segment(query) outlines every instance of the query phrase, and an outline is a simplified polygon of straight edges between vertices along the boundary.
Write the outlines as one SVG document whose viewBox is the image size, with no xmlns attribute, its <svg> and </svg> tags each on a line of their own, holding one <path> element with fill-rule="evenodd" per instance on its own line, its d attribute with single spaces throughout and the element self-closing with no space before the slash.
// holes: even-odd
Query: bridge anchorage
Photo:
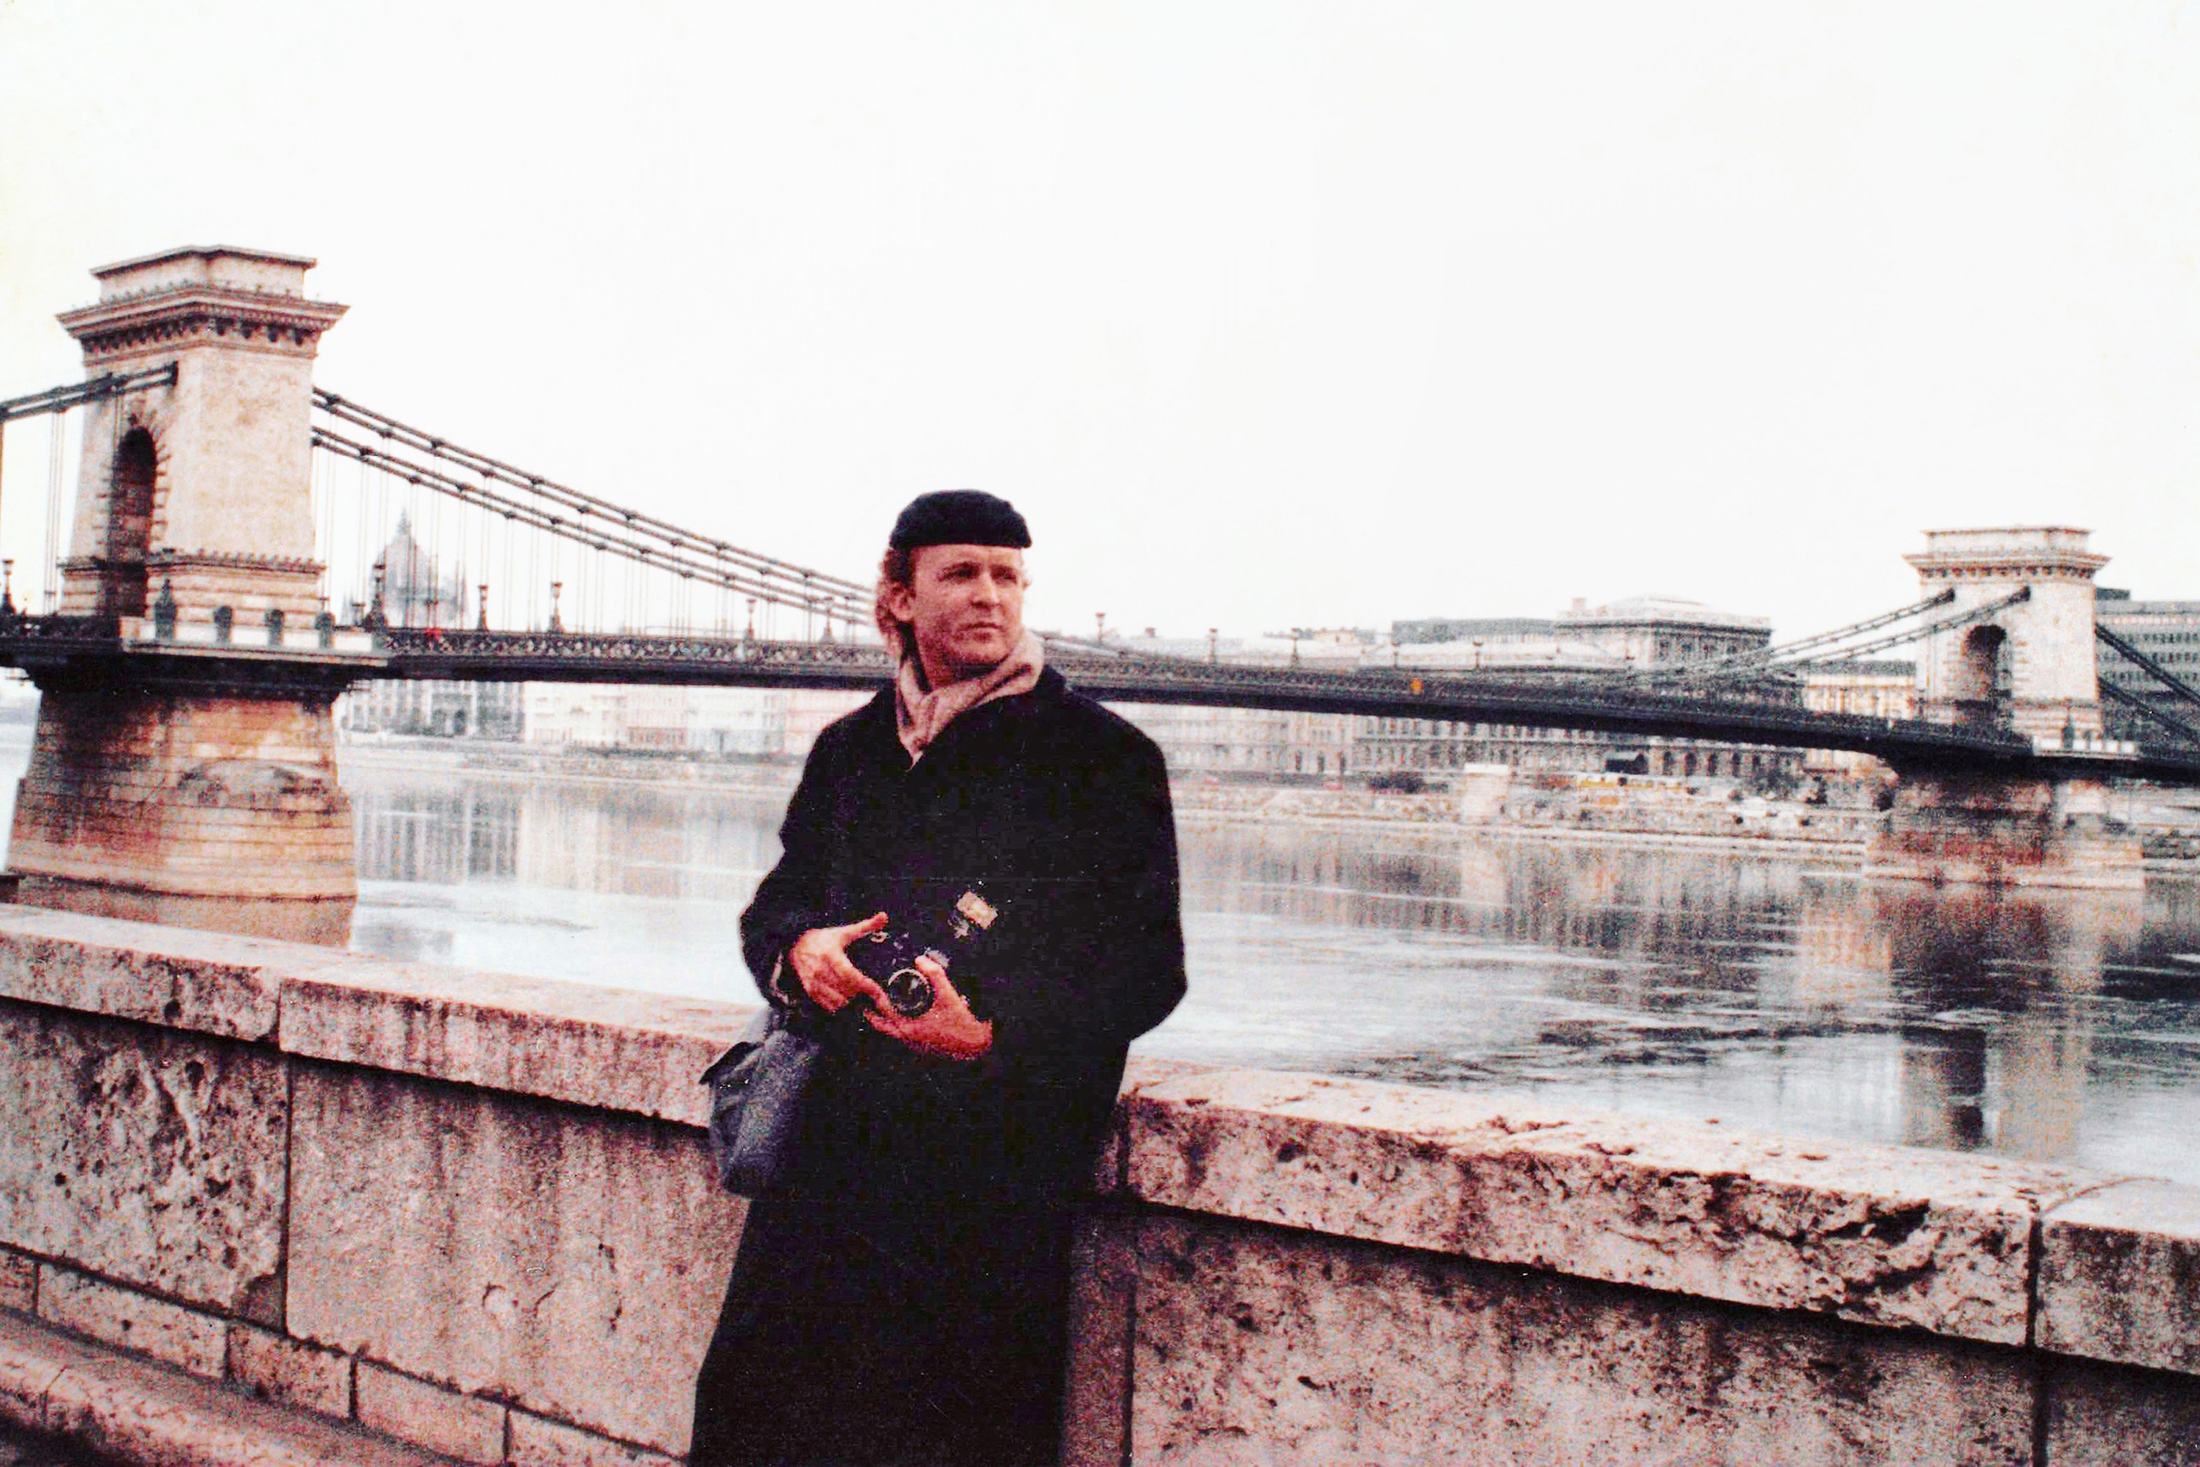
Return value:
<svg viewBox="0 0 2200 1467">
<path fill-rule="evenodd" d="M 335 777 L 331 702 L 368 679 L 661 682 L 875 689 L 890 670 L 870 625 L 870 585 L 734 545 L 522 469 L 313 385 L 317 341 L 346 310 L 303 294 L 309 259 L 248 250 L 190 248 L 99 269 L 100 300 L 59 318 L 84 347 L 86 381 L 0 404 L 0 422 L 43 414 L 51 427 L 46 557 L 19 580 L 0 564 L 0 663 L 25 669 L 44 693 L 32 759 L 18 798 L 10 857 L 21 900 L 97 913 L 343 942 L 356 892 L 349 807 Z M 2093 653 L 2092 575 L 2102 562 L 2075 529 L 1936 531 L 1916 557 L 1925 595 L 1918 603 L 1777 648 L 1624 674 L 1312 669 L 1150 656 L 1054 637 L 1051 659 L 1100 698 L 1594 730 L 1869 753 L 1900 772 L 1897 806 L 1867 865 L 1881 877 L 2002 884 L 2131 885 L 2139 881 L 2137 842 L 2109 818 L 2104 781 L 2123 776 L 2200 783 L 2200 724 L 2140 699 L 2158 738 L 2143 745 L 2104 738 Z M 1921 719 L 1814 713 L 1802 705 L 1799 670 L 1922 642 Z M 65 413 L 83 415 L 75 508 L 62 546 L 62 434 Z M 2156 667 L 2165 687 L 2200 711 L 2200 694 Z"/>
</svg>

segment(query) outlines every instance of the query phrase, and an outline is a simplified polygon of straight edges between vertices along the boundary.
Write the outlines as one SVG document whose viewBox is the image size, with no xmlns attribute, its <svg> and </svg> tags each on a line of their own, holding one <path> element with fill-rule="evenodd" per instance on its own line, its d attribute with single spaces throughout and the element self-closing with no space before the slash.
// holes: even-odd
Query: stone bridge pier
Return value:
<svg viewBox="0 0 2200 1467">
<path fill-rule="evenodd" d="M 113 619 L 105 651 L 24 662 L 43 694 L 33 753 L 16 802 L 9 858 L 22 901 L 49 907 L 322 942 L 345 942 L 356 892 L 350 808 L 336 781 L 330 703 L 360 670 L 339 657 L 298 654 L 321 612 L 311 502 L 311 371 L 319 337 L 346 309 L 304 297 L 308 259 L 231 248 L 189 248 L 98 269 L 99 302 L 59 318 L 82 346 L 88 373 L 176 367 L 173 386 L 100 400 L 87 410 L 76 509 L 57 609 L 62 614 Z"/>
<path fill-rule="evenodd" d="M 2117 752 L 2103 739 L 2094 626 L 2095 575 L 2108 558 L 2088 549 L 2089 532 L 2061 526 L 1928 532 L 1925 552 L 1905 557 L 1918 571 L 1925 594 L 1954 591 L 1954 602 L 1942 615 L 1983 612 L 1974 622 L 1929 636 L 1918 664 L 1918 712 L 1928 719 L 2012 730 L 2029 737 L 2040 751 L 2074 759 Z M 2136 889 L 2144 883 L 2139 839 L 2116 814 L 2106 780 L 2045 777 L 1986 769 L 1897 764 L 1899 783 L 1889 823 L 1866 851 L 1867 876 L 1979 885 Z"/>
</svg>

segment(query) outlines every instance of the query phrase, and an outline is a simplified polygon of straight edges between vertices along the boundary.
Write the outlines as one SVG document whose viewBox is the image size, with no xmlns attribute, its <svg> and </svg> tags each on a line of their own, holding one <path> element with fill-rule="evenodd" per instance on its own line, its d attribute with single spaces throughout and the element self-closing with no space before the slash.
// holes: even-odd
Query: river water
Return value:
<svg viewBox="0 0 2200 1467">
<path fill-rule="evenodd" d="M 1180 819 L 1191 993 L 1176 1015 L 1137 1046 L 1145 1054 L 1531 1096 L 1548 1104 L 1726 1120 L 1795 1134 L 1966 1149 L 2200 1181 L 2200 882 L 2154 880 L 2144 894 L 1992 894 L 1865 882 L 1835 859 L 1536 839 L 1456 830 L 1235 823 L 1189 816 Z M 351 944 L 364 953 L 746 1001 L 733 937 L 739 910 L 775 857 L 786 784 L 746 791 L 468 774 L 360 758 L 344 765 L 360 831 L 361 893 Z M 22 752 L 0 745 L 0 819 Z"/>
<path fill-rule="evenodd" d="M 1530 1095 L 1549 1103 L 1726 1120 L 1798 1134 L 1969 1149 L 2200 1181 L 2200 883 L 2163 879 L 2141 894 L 2000 895 L 1865 882 L 1836 860 L 1382 827 L 1233 823 L 1187 816 L 1180 821 L 1191 996 L 1139 1049 L 1146 1054 Z M 708 996 L 749 997 L 732 941 L 739 909 L 774 858 L 785 787 L 741 793 L 652 784 L 508 780 L 348 766 L 361 835 L 362 889 L 353 946 L 374 953 Z"/>
</svg>

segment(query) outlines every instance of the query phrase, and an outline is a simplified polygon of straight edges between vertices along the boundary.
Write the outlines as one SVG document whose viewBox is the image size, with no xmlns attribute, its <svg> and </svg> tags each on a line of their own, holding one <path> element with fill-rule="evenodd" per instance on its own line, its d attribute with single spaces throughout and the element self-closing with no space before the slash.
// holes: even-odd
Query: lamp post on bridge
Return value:
<svg viewBox="0 0 2200 1467">
<path fill-rule="evenodd" d="M 386 556 L 378 557 L 373 567 L 373 582 L 372 599 L 361 624 L 370 631 L 385 630 L 388 624 L 385 599 L 386 583 Z"/>
</svg>

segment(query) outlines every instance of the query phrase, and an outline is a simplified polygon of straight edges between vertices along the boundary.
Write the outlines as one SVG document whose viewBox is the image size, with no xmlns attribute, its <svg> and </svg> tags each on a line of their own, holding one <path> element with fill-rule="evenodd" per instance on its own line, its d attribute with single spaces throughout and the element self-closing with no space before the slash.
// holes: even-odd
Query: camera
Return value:
<svg viewBox="0 0 2200 1467">
<path fill-rule="evenodd" d="M 955 958 L 975 947 L 996 922 L 1001 912 L 979 886 L 964 891 L 948 910 L 930 922 L 906 926 L 894 923 L 850 945 L 846 953 L 856 967 L 881 985 L 894 1012 L 905 1018 L 919 1017 L 930 1010 L 936 998 L 933 982 L 915 967 L 917 957 L 928 957 L 951 973 Z"/>
</svg>

